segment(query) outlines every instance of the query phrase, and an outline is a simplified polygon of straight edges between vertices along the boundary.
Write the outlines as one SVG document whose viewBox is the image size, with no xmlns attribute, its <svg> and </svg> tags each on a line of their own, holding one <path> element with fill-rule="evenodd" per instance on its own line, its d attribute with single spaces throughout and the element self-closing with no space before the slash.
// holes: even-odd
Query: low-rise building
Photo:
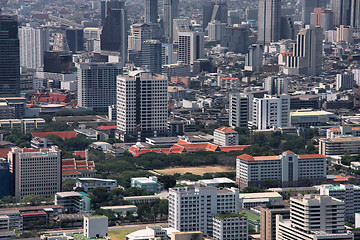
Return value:
<svg viewBox="0 0 360 240">
<path fill-rule="evenodd" d="M 337 136 L 346 135 L 350 135 L 356 137 L 360 137 L 360 127 L 345 126 L 341 126 L 337 128 L 337 127 L 330 128 L 326 130 L 326 137 L 329 138 L 333 138 Z"/>
<path fill-rule="evenodd" d="M 31 143 L 31 147 L 36 149 L 49 148 L 53 145 L 53 142 L 50 140 L 46 138 L 44 138 L 34 137 L 33 139 L 32 137 Z"/>
<path fill-rule="evenodd" d="M 302 110 L 298 110 L 295 112 L 290 112 L 291 124 L 291 126 L 302 127 L 306 127 L 315 126 L 327 123 L 331 117 L 335 116 L 334 115 L 333 113 L 324 111 L 320 111 Z"/>
<path fill-rule="evenodd" d="M 320 183 L 326 179 L 326 168 L 327 164 L 325 156 L 320 154 L 312 154 L 298 155 L 290 151 L 286 151 L 278 156 L 262 156 L 254 157 L 247 154 L 243 154 L 237 157 L 236 164 L 236 180 L 241 189 L 251 185 L 260 186 L 266 182 L 276 185 L 279 187 L 294 187 L 309 182 L 314 183 L 312 184 Z"/>
<path fill-rule="evenodd" d="M 147 178 L 146 177 L 132 178 L 131 179 L 131 186 L 134 187 L 142 188 L 145 192 L 152 192 L 156 193 L 160 191 L 161 191 L 161 186 L 158 182 L 158 181 L 157 177 L 153 176 L 151 176 Z"/>
<path fill-rule="evenodd" d="M 218 187 L 219 185 L 223 186 L 227 185 L 231 185 L 229 186 L 236 184 L 236 182 L 228 178 L 224 178 L 226 177 L 222 178 L 206 179 L 199 180 L 198 183 L 203 186 L 210 187 Z"/>
<path fill-rule="evenodd" d="M 238 133 L 234 130 L 228 127 L 222 126 L 224 127 L 222 127 L 215 129 L 214 134 L 214 142 L 215 144 L 219 144 L 221 146 L 234 146 L 239 144 L 239 142 Z"/>
<path fill-rule="evenodd" d="M 275 192 L 264 192 L 260 193 L 243 193 L 239 194 L 240 208 L 245 208 L 249 209 L 258 206 L 264 206 L 271 205 L 275 203 L 283 201 L 283 198 L 279 193 Z"/>
<path fill-rule="evenodd" d="M 83 188 L 85 192 L 90 193 L 92 192 L 94 188 L 98 187 L 102 187 L 106 188 L 107 191 L 111 191 L 117 187 L 117 180 L 113 179 L 107 179 L 89 178 L 79 178 L 76 184 L 76 187 L 79 187 Z"/>
<path fill-rule="evenodd" d="M 248 218 L 240 214 L 220 214 L 218 215 L 214 215 L 213 220 L 213 238 L 216 240 L 247 240 L 248 238 Z"/>
<path fill-rule="evenodd" d="M 83 226 L 84 232 L 84 236 L 90 239 L 93 238 L 103 238 L 108 236 L 108 218 L 105 216 L 92 216 L 88 217 L 84 217 L 84 228 Z"/>
<path fill-rule="evenodd" d="M 325 156 L 338 155 L 344 155 L 345 153 L 352 154 L 359 154 L 360 144 L 360 137 L 355 137 L 344 135 L 346 136 L 340 136 L 333 138 L 324 138 L 319 140 L 319 153 L 325 155 Z"/>
<path fill-rule="evenodd" d="M 172 239 L 172 234 L 175 233 L 180 232 L 173 228 L 164 228 L 160 226 L 155 226 L 153 227 L 146 227 L 146 229 L 142 229 L 131 233 L 127 235 L 126 236 L 126 240 L 147 240 L 161 238 Z M 175 238 L 181 240 L 184 238 Z M 186 240 L 189 238 L 185 238 Z M 194 239 L 197 240 L 199 239 Z"/>
<path fill-rule="evenodd" d="M 127 212 L 136 213 L 137 211 L 137 207 L 134 205 L 124 205 L 120 206 L 103 206 L 99 208 L 105 210 L 110 210 L 114 212 L 118 213 L 123 216 L 126 216 Z"/>
<path fill-rule="evenodd" d="M 91 209 L 91 201 L 89 195 L 85 193 L 81 192 L 59 192 L 55 194 L 55 203 L 56 205 L 60 205 L 64 207 L 64 212 L 68 214 L 83 212 L 89 212 Z"/>
<path fill-rule="evenodd" d="M 289 205 L 279 204 L 275 204 L 273 205 L 269 205 L 265 207 L 260 207 L 260 232 L 261 240 L 275 240 L 276 238 L 276 215 L 282 215 L 284 220 L 285 219 L 289 219 L 290 217 L 290 207 Z"/>
</svg>

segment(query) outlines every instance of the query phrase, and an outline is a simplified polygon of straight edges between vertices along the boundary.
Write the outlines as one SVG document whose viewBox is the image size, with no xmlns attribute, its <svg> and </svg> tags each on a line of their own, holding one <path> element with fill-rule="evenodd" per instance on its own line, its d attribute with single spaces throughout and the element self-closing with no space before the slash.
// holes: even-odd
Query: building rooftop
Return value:
<svg viewBox="0 0 360 240">
<path fill-rule="evenodd" d="M 96 181 L 111 182 L 115 182 L 113 181 L 117 182 L 116 181 L 115 179 L 106 179 L 92 178 L 78 178 L 80 182 L 81 181 Z"/>
<path fill-rule="evenodd" d="M 254 156 L 256 157 L 247 154 L 243 154 L 236 157 L 238 158 L 247 161 L 270 161 L 279 160 L 280 158 L 280 156 Z M 314 159 L 325 158 L 327 157 L 321 154 L 306 154 L 304 155 L 298 155 L 299 159 Z M 360 140 L 360 137 L 359 138 Z"/>
<path fill-rule="evenodd" d="M 290 111 L 290 115 L 291 117 L 300 116 L 317 116 L 321 115 L 323 116 L 334 115 L 333 113 L 325 111 L 319 111 L 303 110 L 297 110 L 299 111 L 291 112 Z"/>
<path fill-rule="evenodd" d="M 215 131 L 219 131 L 225 133 L 238 133 L 236 131 L 228 127 L 225 126 L 215 129 Z"/>
<path fill-rule="evenodd" d="M 345 135 L 341 135 L 343 136 L 337 136 L 333 138 L 327 138 L 326 139 L 324 138 L 320 140 L 325 140 L 327 142 L 339 143 L 344 142 L 360 142 L 360 137 L 356 137 Z"/>
<path fill-rule="evenodd" d="M 213 216 L 219 218 L 221 219 L 232 218 L 247 218 L 246 214 L 239 214 L 233 213 L 229 213 L 227 214 L 218 214 Z"/>
<path fill-rule="evenodd" d="M 35 132 L 31 133 L 32 135 L 32 137 L 36 137 L 43 138 L 48 135 L 54 135 L 58 136 L 63 139 L 76 137 L 77 134 L 76 131 L 62 131 L 58 132 Z"/>
<path fill-rule="evenodd" d="M 70 191 L 68 192 L 59 192 L 55 194 L 58 195 L 58 196 L 63 198 L 68 197 L 83 197 L 83 195 L 81 193 L 77 192 Z"/>
<path fill-rule="evenodd" d="M 241 198 L 249 199 L 252 198 L 261 198 L 278 197 L 283 197 L 277 192 L 262 192 L 258 193 L 240 193 L 239 196 Z"/>
</svg>

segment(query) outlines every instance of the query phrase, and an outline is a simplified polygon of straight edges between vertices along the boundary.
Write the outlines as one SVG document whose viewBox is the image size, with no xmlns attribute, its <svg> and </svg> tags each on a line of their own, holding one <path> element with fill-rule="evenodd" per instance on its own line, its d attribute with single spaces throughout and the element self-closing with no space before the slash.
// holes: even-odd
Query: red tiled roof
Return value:
<svg viewBox="0 0 360 240">
<path fill-rule="evenodd" d="M 24 148 L 23 147 L 22 152 L 26 153 L 24 152 L 39 152 L 42 150 L 38 149 L 28 148 Z"/>
<path fill-rule="evenodd" d="M 76 171 L 72 172 L 62 172 L 62 175 L 75 175 L 82 174 L 80 172 Z"/>
<path fill-rule="evenodd" d="M 222 127 L 221 127 L 215 130 L 222 132 L 227 133 L 238 133 L 236 131 L 228 127 L 224 126 Z"/>
<path fill-rule="evenodd" d="M 255 160 L 253 156 L 247 154 L 243 154 L 236 157 L 247 161 L 254 161 Z"/>
<path fill-rule="evenodd" d="M 8 157 L 8 153 L 12 150 L 10 149 L 0 149 L 0 157 L 3 158 L 7 158 Z"/>
<path fill-rule="evenodd" d="M 76 156 L 80 156 L 82 158 L 86 158 L 86 151 L 74 151 L 73 155 Z"/>
<path fill-rule="evenodd" d="M 61 131 L 57 132 L 35 132 L 31 133 L 33 137 L 37 137 L 42 138 L 46 137 L 48 135 L 53 134 L 51 135 L 56 135 L 63 139 L 76 137 L 76 131 Z"/>
<path fill-rule="evenodd" d="M 292 151 L 288 150 L 284 151 L 287 153 L 294 153 Z"/>
<path fill-rule="evenodd" d="M 39 215 L 46 215 L 46 212 L 34 212 L 30 213 L 23 213 L 20 215 L 24 216 L 28 216 Z"/>
<path fill-rule="evenodd" d="M 251 145 L 240 145 L 238 146 L 221 146 L 219 147 L 222 152 L 237 151 L 241 151 L 245 149 L 247 147 Z"/>
<path fill-rule="evenodd" d="M 100 126 L 96 129 L 103 130 L 112 130 L 117 128 L 117 126 Z"/>
<path fill-rule="evenodd" d="M 299 157 L 299 159 L 316 159 L 321 158 L 325 158 L 327 157 L 321 154 L 306 154 L 304 155 L 298 155 Z"/>
<path fill-rule="evenodd" d="M 73 166 L 69 166 L 71 167 L 62 167 L 63 170 L 75 170 L 75 167 Z"/>
</svg>

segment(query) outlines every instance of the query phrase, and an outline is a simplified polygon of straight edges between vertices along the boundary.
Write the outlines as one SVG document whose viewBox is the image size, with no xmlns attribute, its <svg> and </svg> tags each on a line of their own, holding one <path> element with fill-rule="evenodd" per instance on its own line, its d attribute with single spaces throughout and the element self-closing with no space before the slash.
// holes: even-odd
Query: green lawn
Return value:
<svg viewBox="0 0 360 240">
<path fill-rule="evenodd" d="M 121 230 L 109 231 L 109 237 L 113 240 L 124 240 L 126 239 L 126 235 L 135 231 L 142 229 L 145 229 L 143 228 L 134 229 L 136 228 L 132 229 L 123 229 Z"/>
</svg>

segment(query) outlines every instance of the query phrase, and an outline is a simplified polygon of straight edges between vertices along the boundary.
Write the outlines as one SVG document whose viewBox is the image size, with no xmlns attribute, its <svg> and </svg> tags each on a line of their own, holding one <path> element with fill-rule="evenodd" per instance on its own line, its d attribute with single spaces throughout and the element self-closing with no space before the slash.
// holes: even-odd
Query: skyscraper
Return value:
<svg viewBox="0 0 360 240">
<path fill-rule="evenodd" d="M 84 30 L 82 29 L 77 29 L 70 28 L 66 29 L 66 37 L 67 41 L 70 51 L 75 53 L 76 52 L 85 50 L 84 49 Z"/>
<path fill-rule="evenodd" d="M 360 27 L 360 0 L 352 0 L 351 3 L 351 12 L 350 25 L 355 28 L 358 27 Z"/>
<path fill-rule="evenodd" d="M 145 22 L 148 23 L 156 23 L 158 18 L 158 0 L 145 0 Z"/>
<path fill-rule="evenodd" d="M 315 8 L 325 8 L 326 6 L 326 0 L 302 0 L 302 12 L 301 19 L 304 26 L 310 24 L 310 17 Z"/>
<path fill-rule="evenodd" d="M 312 27 L 309 25 L 305 26 L 307 27 L 300 30 L 297 36 L 297 41 L 294 45 L 294 49 L 293 56 L 286 56 L 286 67 L 284 67 L 284 73 L 290 75 L 296 75 L 301 74 L 311 76 L 315 75 L 319 75 L 322 71 L 322 63 L 323 65 L 322 56 L 322 41 L 324 37 L 322 29 L 318 27 Z"/>
<path fill-rule="evenodd" d="M 100 40 L 101 44 L 101 51 L 111 51 L 120 52 L 120 58 L 122 63 L 126 62 L 127 54 L 127 37 L 128 33 L 127 29 L 128 27 L 128 23 L 127 10 L 126 10 L 123 2 L 118 2 L 122 8 L 107 8 L 104 21 L 103 28 L 101 34 Z M 107 4 L 115 2 L 111 1 Z"/>
<path fill-rule="evenodd" d="M 168 81 L 167 77 L 157 74 L 153 74 L 147 71 L 134 71 L 126 75 L 121 75 L 117 77 L 117 122 L 118 138 L 123 141 L 144 141 L 146 137 L 162 137 L 167 136 L 168 107 L 167 103 Z"/>
<path fill-rule="evenodd" d="M 258 43 L 263 44 L 267 44 L 278 41 L 280 39 L 281 23 L 281 0 L 259 0 L 258 24 Z"/>
<path fill-rule="evenodd" d="M 113 105 L 116 104 L 116 79 L 117 75 L 121 74 L 122 70 L 122 63 L 80 63 L 78 67 L 78 106 L 80 107 L 87 108 L 93 110 L 106 111 L 109 105 Z"/>
<path fill-rule="evenodd" d="M 354 15 L 356 13 L 356 9 L 351 9 L 352 7 L 352 0 L 331 0 L 330 5 L 330 7 L 334 14 L 334 24 L 335 26 L 346 25 L 350 25 L 351 21 L 350 22 L 352 10 L 354 11 Z M 354 2 L 355 4 L 355 0 L 353 0 Z"/>
<path fill-rule="evenodd" d="M 208 2 L 204 4 L 203 11 L 203 30 L 205 30 L 209 22 L 216 20 L 222 23 L 227 23 L 228 17 L 228 10 L 226 2 Z"/>
<path fill-rule="evenodd" d="M 101 1 L 101 25 L 104 25 L 105 21 L 105 17 L 106 18 L 108 14 L 108 10 L 111 9 L 124 9 L 125 7 L 125 2 L 121 0 L 105 0 Z"/>
<path fill-rule="evenodd" d="M 8 97 L 19 96 L 20 92 L 20 56 L 19 49 L 18 26 L 17 16 L 0 15 L 0 97 Z"/>
<path fill-rule="evenodd" d="M 204 33 L 202 32 L 179 32 L 178 56 L 178 61 L 180 61 L 188 65 L 193 64 L 193 61 L 204 57 Z"/>
<path fill-rule="evenodd" d="M 159 74 L 161 73 L 162 55 L 162 46 L 160 41 L 158 40 L 147 40 L 143 42 L 142 46 L 142 50 L 140 51 L 138 56 L 135 61 L 135 65 L 138 66 L 146 66 L 148 70 L 150 70 L 152 73 Z"/>
<path fill-rule="evenodd" d="M 44 65 L 44 51 L 49 51 L 49 30 L 45 28 L 35 28 L 28 26 L 19 28 L 20 52 L 20 66 L 21 66 L 33 69 L 42 68 Z"/>
<path fill-rule="evenodd" d="M 173 19 L 177 18 L 178 16 L 178 8 L 179 0 L 164 0 L 164 6 L 163 4 L 164 10 L 164 19 L 163 19 L 165 34 L 165 38 L 169 44 L 173 42 Z"/>
</svg>

